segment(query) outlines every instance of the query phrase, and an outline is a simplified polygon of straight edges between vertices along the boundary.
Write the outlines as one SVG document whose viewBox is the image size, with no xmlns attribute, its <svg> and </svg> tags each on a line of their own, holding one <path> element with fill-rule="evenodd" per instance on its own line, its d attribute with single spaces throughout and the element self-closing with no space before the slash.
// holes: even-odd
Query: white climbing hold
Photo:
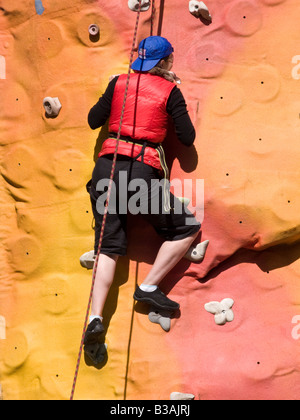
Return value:
<svg viewBox="0 0 300 420">
<path fill-rule="evenodd" d="M 234 319 L 234 314 L 231 308 L 232 308 L 233 304 L 234 304 L 234 300 L 230 298 L 226 298 L 221 301 L 222 302 L 213 301 L 205 304 L 204 306 L 206 311 L 215 315 L 215 321 L 217 325 L 223 325 L 227 322 L 232 322 Z"/>
<path fill-rule="evenodd" d="M 171 323 L 171 315 L 172 313 L 170 311 L 158 309 L 154 307 L 151 307 L 150 310 L 148 317 L 150 321 L 150 322 L 158 324 L 162 327 L 163 330 L 167 332 L 170 331 Z"/>
<path fill-rule="evenodd" d="M 91 24 L 89 27 L 89 34 L 94 37 L 98 35 L 99 35 L 100 29 L 98 25 L 96 24 Z"/>
<path fill-rule="evenodd" d="M 139 9 L 139 0 L 128 0 L 128 5 L 129 9 L 135 12 L 137 12 Z M 151 2 L 150 0 L 141 0 L 141 12 L 145 12 L 145 11 L 149 10 Z"/>
<path fill-rule="evenodd" d="M 80 263 L 82 267 L 89 269 L 93 269 L 94 264 L 96 256 L 94 254 L 94 250 L 84 253 L 80 258 Z"/>
<path fill-rule="evenodd" d="M 189 5 L 189 10 L 191 14 L 198 18 L 202 17 L 204 19 L 207 21 L 211 21 L 213 19 L 212 18 L 207 7 L 204 3 L 205 2 L 194 0 L 190 0 Z"/>
<path fill-rule="evenodd" d="M 48 97 L 44 98 L 43 104 L 46 114 L 47 117 L 50 118 L 56 118 L 59 114 L 62 107 L 62 106 L 58 98 L 57 97 L 53 98 L 51 97 Z"/>
<path fill-rule="evenodd" d="M 205 240 L 207 241 L 202 242 L 195 247 L 191 247 L 185 255 L 184 258 L 185 258 L 193 262 L 200 262 L 204 259 L 207 247 L 209 243 L 209 240 Z"/>
<path fill-rule="evenodd" d="M 196 397 L 192 394 L 186 393 L 175 392 L 172 392 L 170 396 L 170 400 L 194 400 L 195 398 Z"/>
</svg>

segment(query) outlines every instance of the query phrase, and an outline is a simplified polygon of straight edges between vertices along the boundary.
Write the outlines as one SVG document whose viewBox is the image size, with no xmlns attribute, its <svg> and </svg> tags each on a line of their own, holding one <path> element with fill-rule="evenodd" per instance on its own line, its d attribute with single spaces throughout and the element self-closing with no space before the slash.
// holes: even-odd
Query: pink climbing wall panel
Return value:
<svg viewBox="0 0 300 420">
<path fill-rule="evenodd" d="M 172 179 L 204 179 L 204 217 L 200 240 L 210 240 L 204 262 L 192 264 L 184 258 L 163 282 L 162 289 L 181 304 L 181 312 L 172 320 L 169 333 L 149 321 L 146 307 L 133 304 L 132 296 L 136 282 L 141 283 L 154 259 L 161 240 L 140 220 L 130 220 L 128 256 L 120 259 L 105 313 L 109 357 L 97 368 L 82 356 L 74 399 L 169 399 L 171 392 L 192 393 L 197 399 L 298 399 L 300 394 L 300 269 L 299 162 L 300 102 L 299 98 L 300 74 L 299 28 L 300 8 L 297 0 L 206 0 L 213 21 L 209 26 L 190 14 L 188 0 L 155 0 L 153 31 L 169 39 L 175 48 L 175 71 L 182 80 L 182 87 L 197 133 L 195 147 L 184 149 L 171 131 L 165 144 Z M 87 125 L 87 113 L 104 91 L 110 75 L 127 71 L 136 13 L 129 10 L 127 1 L 56 0 L 0 0 L 0 128 L 1 162 L 0 195 L 1 217 L 0 276 L 0 381 L 3 399 L 67 399 L 70 395 L 91 281 L 91 272 L 79 266 L 79 256 L 93 248 L 92 214 L 85 186 L 93 169 L 94 157 L 107 131 L 92 132 Z M 233 299 L 234 320 L 219 326 L 203 305 L 209 302 L 226 299 Z M 62 107 L 57 119 L 45 118 L 44 97 L 59 98 Z M 138 40 L 150 35 L 151 9 L 141 15 Z M 100 27 L 99 39 L 90 40 L 88 29 L 92 23 Z"/>
</svg>

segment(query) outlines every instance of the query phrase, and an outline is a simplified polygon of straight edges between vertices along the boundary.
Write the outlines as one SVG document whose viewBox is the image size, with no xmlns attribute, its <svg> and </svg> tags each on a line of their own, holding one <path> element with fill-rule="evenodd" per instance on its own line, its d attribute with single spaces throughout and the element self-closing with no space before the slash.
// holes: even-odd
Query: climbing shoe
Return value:
<svg viewBox="0 0 300 420">
<path fill-rule="evenodd" d="M 85 335 L 84 339 L 84 343 L 85 345 L 89 344 L 93 344 L 99 342 L 100 337 L 104 331 L 104 328 L 102 323 L 100 319 L 99 318 L 95 318 L 88 326 Z"/>
<path fill-rule="evenodd" d="M 180 306 L 179 304 L 173 301 L 166 297 L 166 296 L 158 287 L 155 291 L 151 292 L 146 292 L 142 291 L 138 286 L 133 296 L 136 301 L 148 303 L 157 308 L 172 311 L 176 311 Z"/>
</svg>

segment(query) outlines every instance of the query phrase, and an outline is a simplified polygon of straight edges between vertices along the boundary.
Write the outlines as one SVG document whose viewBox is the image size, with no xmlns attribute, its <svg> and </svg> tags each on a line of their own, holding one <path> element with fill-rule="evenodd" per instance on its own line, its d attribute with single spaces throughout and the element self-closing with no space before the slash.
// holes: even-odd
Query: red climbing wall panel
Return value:
<svg viewBox="0 0 300 420">
<path fill-rule="evenodd" d="M 74 399 L 169 399 L 172 391 L 191 393 L 198 399 L 298 399 L 300 394 L 300 245 L 299 156 L 300 108 L 299 93 L 300 79 L 299 30 L 300 8 L 297 0 L 206 0 L 213 22 L 208 26 L 190 14 L 188 0 L 155 0 L 153 32 L 169 39 L 175 50 L 175 71 L 182 80 L 182 88 L 197 132 L 196 145 L 188 150 L 181 146 L 171 131 L 165 145 L 172 179 L 204 180 L 204 217 L 200 240 L 210 240 L 204 262 L 192 263 L 183 259 L 164 281 L 161 288 L 181 304 L 181 312 L 172 320 L 169 333 L 149 321 L 146 307 L 133 304 L 132 296 L 136 282 L 141 283 L 155 257 L 160 241 L 150 227 L 139 220 L 130 220 L 128 256 L 121 258 L 105 312 L 107 332 L 108 358 L 97 368 L 82 356 Z M 91 282 L 91 272 L 79 266 L 79 256 L 93 248 L 92 215 L 85 185 L 91 175 L 97 150 L 107 131 L 92 132 L 87 125 L 87 113 L 104 91 L 110 75 L 127 71 L 136 14 L 128 9 L 127 0 L 64 0 L 0 0 L 0 135 L 1 167 L 0 190 L 1 245 L 0 250 L 0 383 L 4 399 L 68 399 L 70 394 Z M 212 315 L 203 306 L 212 301 L 221 302 L 225 298 L 233 299 L 234 320 L 218 326 Z M 57 118 L 45 118 L 44 97 L 59 98 L 62 108 Z M 150 9 L 141 15 L 138 41 L 150 34 L 152 13 Z M 92 23 L 100 27 L 100 38 L 90 40 L 88 29 Z M 191 206 L 197 201 L 197 191 L 193 188 Z"/>
</svg>

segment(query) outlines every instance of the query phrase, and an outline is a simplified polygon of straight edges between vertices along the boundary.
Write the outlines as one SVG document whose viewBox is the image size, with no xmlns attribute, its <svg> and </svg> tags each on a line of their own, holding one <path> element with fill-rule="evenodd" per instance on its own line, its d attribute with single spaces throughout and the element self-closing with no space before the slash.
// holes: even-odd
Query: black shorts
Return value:
<svg viewBox="0 0 300 420">
<path fill-rule="evenodd" d="M 168 190 L 171 211 L 167 211 L 164 206 L 165 202 L 163 198 L 165 189 L 162 185 L 162 179 L 155 168 L 125 156 L 118 155 L 114 175 L 114 182 L 109 201 L 109 205 L 101 247 L 101 253 L 111 255 L 127 255 L 127 218 L 128 212 L 136 215 L 138 211 L 144 219 L 153 226 L 155 230 L 164 240 L 171 241 L 179 240 L 190 236 L 199 231 L 201 226 L 190 211 Z M 90 195 L 95 222 L 95 255 L 98 249 L 107 189 L 110 177 L 113 160 L 112 154 L 98 158 L 93 172 L 92 179 L 87 185 L 87 189 Z"/>
</svg>

